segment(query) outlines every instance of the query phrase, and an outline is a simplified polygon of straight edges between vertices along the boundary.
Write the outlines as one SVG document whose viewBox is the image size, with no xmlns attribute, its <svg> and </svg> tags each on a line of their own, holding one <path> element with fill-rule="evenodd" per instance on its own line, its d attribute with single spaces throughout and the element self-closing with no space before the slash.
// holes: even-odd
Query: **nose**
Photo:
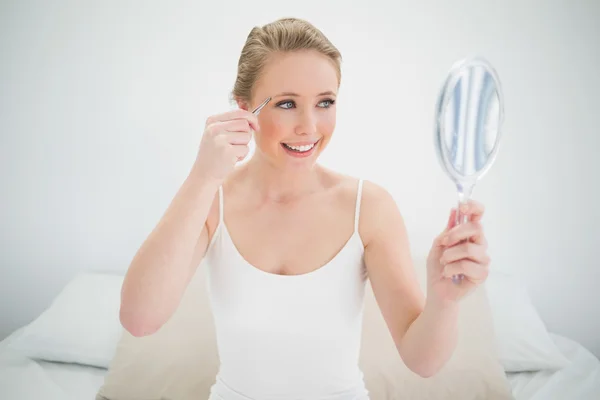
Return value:
<svg viewBox="0 0 600 400">
<path fill-rule="evenodd" d="M 316 123 L 316 115 L 314 115 L 314 111 L 310 110 L 304 110 L 299 116 L 296 127 L 295 132 L 298 135 L 309 136 L 313 136 L 317 132 Z"/>
</svg>

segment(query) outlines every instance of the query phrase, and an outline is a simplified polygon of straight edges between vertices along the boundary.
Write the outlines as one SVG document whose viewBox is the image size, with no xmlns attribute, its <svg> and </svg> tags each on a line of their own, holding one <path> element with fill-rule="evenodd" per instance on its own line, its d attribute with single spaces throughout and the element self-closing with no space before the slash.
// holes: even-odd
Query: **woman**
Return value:
<svg viewBox="0 0 600 400">
<path fill-rule="evenodd" d="M 369 399 L 358 364 L 363 298 L 366 279 L 370 280 L 375 296 L 402 359 L 411 370 L 425 378 L 434 374 L 450 359 L 457 337 L 458 301 L 487 278 L 489 260 L 480 221 L 484 209 L 472 201 L 462 211 L 470 216 L 470 223 L 453 227 L 455 209 L 451 213 L 446 229 L 434 240 L 427 262 L 427 298 L 421 291 L 413 269 L 405 225 L 393 199 L 383 187 L 326 169 L 316 161 L 330 141 L 336 122 L 335 98 L 340 84 L 340 54 L 321 32 L 306 21 L 284 18 L 251 31 L 241 55 L 233 95 L 240 109 L 208 118 L 195 164 L 161 220 L 134 257 L 124 282 L 120 318 L 124 327 L 135 336 L 152 335 L 171 317 L 200 261 L 207 260 L 209 292 L 214 317 L 221 365 L 210 399 L 327 399 L 332 400 Z M 246 157 L 253 132 L 257 151 L 246 163 L 235 165 Z M 270 101 L 257 116 L 250 111 L 271 97 Z M 464 273 L 464 279 L 456 285 L 450 277 Z"/>
</svg>

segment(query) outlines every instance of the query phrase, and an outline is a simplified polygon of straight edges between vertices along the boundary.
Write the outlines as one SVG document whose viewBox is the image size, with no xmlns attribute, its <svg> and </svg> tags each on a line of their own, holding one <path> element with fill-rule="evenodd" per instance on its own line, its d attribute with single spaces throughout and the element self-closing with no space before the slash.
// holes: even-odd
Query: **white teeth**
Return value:
<svg viewBox="0 0 600 400">
<path fill-rule="evenodd" d="M 310 150 L 314 147 L 315 143 L 308 145 L 299 146 L 295 146 L 289 145 L 284 143 L 285 146 L 293 150 L 300 152 L 305 152 Z"/>
</svg>

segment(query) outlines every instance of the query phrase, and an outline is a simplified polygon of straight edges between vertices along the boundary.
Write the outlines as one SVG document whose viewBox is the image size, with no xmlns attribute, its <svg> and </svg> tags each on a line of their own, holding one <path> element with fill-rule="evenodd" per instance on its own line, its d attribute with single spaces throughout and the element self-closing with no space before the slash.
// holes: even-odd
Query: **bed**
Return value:
<svg viewBox="0 0 600 400">
<path fill-rule="evenodd" d="M 103 381 L 107 369 L 67 363 L 36 361 L 8 349 L 6 344 L 21 333 L 21 328 L 0 343 L 0 398 L 20 400 L 69 400 L 94 399 Z M 537 371 L 533 372 L 506 373 L 516 400 L 564 400 L 568 399 L 587 400 L 596 400 L 600 398 L 600 362 L 593 355 L 577 342 L 562 336 L 550 333 L 552 338 L 560 350 L 570 362 L 568 366 L 556 372 Z"/>
<path fill-rule="evenodd" d="M 103 383 L 120 328 L 114 316 L 118 307 L 118 295 L 122 277 L 85 274 L 70 282 L 48 309 L 33 322 L 17 330 L 0 342 L 0 399 L 31 400 L 71 400 L 94 399 Z M 547 331 L 527 298 L 525 288 L 504 276 L 495 276 L 489 284 L 490 301 L 499 339 L 500 356 L 515 400 L 600 400 L 600 361 L 582 345 L 572 339 Z M 30 347 L 14 346 L 21 341 Z M 96 324 L 81 323 L 87 318 Z M 509 288 L 511 296 L 505 296 Z M 543 343 L 546 336 L 550 342 Z"/>
</svg>

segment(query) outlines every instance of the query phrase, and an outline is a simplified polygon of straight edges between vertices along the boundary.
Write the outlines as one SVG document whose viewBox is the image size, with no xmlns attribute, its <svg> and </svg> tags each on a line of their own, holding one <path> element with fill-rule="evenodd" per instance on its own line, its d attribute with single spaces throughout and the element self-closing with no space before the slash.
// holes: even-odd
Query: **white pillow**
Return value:
<svg viewBox="0 0 600 400">
<path fill-rule="evenodd" d="M 496 342 L 499 359 L 506 372 L 517 372 L 561 369 L 569 363 L 568 359 L 562 354 L 551 338 L 543 321 L 532 303 L 525 285 L 521 280 L 510 274 L 492 269 L 486 282 L 486 286 L 489 299 L 496 336 Z"/>
<path fill-rule="evenodd" d="M 123 329 L 119 320 L 120 292 L 124 276 L 86 272 L 78 275 L 72 279 L 41 315 L 25 327 L 21 335 L 17 336 L 9 345 L 13 349 L 32 359 L 79 364 L 107 368 L 114 354 Z"/>
</svg>

